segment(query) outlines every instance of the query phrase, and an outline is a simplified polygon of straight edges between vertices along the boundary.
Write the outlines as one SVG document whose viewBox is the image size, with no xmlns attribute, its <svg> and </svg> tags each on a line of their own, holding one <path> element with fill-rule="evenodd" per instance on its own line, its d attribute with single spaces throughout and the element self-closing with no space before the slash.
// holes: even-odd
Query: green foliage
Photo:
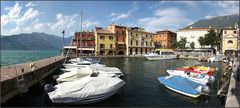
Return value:
<svg viewBox="0 0 240 108">
<path fill-rule="evenodd" d="M 210 45 L 211 47 L 212 48 L 213 48 L 219 44 L 220 39 L 217 35 L 214 29 L 210 29 L 207 34 L 206 33 L 204 37 L 200 37 L 198 40 L 201 46 L 206 46 Z"/>
<path fill-rule="evenodd" d="M 193 50 L 195 48 L 195 44 L 196 43 L 192 42 L 191 41 L 190 46 Z"/>
<path fill-rule="evenodd" d="M 204 37 L 200 37 L 198 40 L 201 47 L 204 47 L 205 45 L 205 41 Z"/>
<path fill-rule="evenodd" d="M 185 36 L 184 39 L 182 36 L 181 39 L 178 43 L 178 47 L 182 49 L 185 49 L 186 47 L 187 40 Z"/>
<path fill-rule="evenodd" d="M 178 48 L 179 44 L 179 42 L 177 41 L 175 41 L 172 46 L 172 48 Z"/>
</svg>

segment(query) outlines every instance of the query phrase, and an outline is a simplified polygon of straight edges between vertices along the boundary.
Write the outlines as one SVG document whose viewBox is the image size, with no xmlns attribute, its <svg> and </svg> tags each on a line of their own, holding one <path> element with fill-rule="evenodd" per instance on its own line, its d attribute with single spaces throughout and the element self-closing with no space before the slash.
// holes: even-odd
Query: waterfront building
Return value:
<svg viewBox="0 0 240 108">
<path fill-rule="evenodd" d="M 222 41 L 220 45 L 221 47 L 221 53 L 225 54 L 230 53 L 234 53 L 232 52 L 237 51 L 237 44 L 238 40 L 237 37 L 237 32 L 236 28 L 225 28 L 221 30 L 220 35 L 221 41 Z"/>
<path fill-rule="evenodd" d="M 128 27 L 120 25 L 115 25 L 114 23 L 112 24 L 111 24 L 107 26 L 107 30 L 108 30 L 114 33 L 116 38 L 115 47 L 116 45 L 115 50 L 116 54 L 114 55 L 126 55 L 126 39 L 127 41 L 126 36 L 126 28 Z"/>
<path fill-rule="evenodd" d="M 195 46 L 193 47 L 198 48 L 202 48 L 199 43 L 198 40 L 200 37 L 204 37 L 204 35 L 208 33 L 208 31 L 211 27 L 210 25 L 208 28 L 204 27 L 193 27 L 181 29 L 180 28 L 177 32 L 177 41 L 180 41 L 182 37 L 183 38 L 186 38 L 187 40 L 187 42 L 186 47 L 190 48 L 190 43 L 194 42 Z M 210 46 L 206 46 L 203 48 L 210 48 Z"/>
<path fill-rule="evenodd" d="M 74 33 L 74 37 L 72 42 L 72 46 L 78 46 L 78 53 L 79 55 L 80 51 L 82 51 L 81 53 L 84 55 L 93 55 L 94 53 L 95 40 L 94 33 L 92 32 L 86 31 L 82 31 L 84 32 L 76 32 Z"/>
<path fill-rule="evenodd" d="M 65 54 L 65 56 L 67 52 L 69 52 L 68 56 L 71 57 L 77 57 L 79 55 L 94 55 L 95 50 L 94 48 L 95 44 L 95 40 L 94 33 L 92 32 L 87 31 L 83 31 L 81 32 L 75 32 L 73 37 L 72 38 L 70 45 L 68 45 L 64 46 Z"/>
<path fill-rule="evenodd" d="M 143 55 L 148 53 L 152 50 L 153 50 L 155 46 L 154 45 L 153 37 L 153 33 L 147 32 L 142 28 L 136 27 L 129 27 L 129 29 L 128 27 L 126 31 L 127 37 L 127 42 L 126 40 L 127 44 L 126 43 L 127 47 L 127 55 L 131 56 L 132 55 Z"/>
<path fill-rule="evenodd" d="M 114 55 L 115 52 L 116 38 L 114 33 L 106 29 L 104 29 L 100 27 L 95 27 L 94 31 L 95 39 L 95 56 L 103 55 L 104 56 L 110 55 Z"/>
<path fill-rule="evenodd" d="M 172 48 L 173 44 L 176 42 L 177 38 L 177 34 L 171 31 L 167 30 L 162 30 L 164 31 L 157 31 L 155 35 L 154 34 L 154 39 L 155 47 L 158 48 Z"/>
</svg>

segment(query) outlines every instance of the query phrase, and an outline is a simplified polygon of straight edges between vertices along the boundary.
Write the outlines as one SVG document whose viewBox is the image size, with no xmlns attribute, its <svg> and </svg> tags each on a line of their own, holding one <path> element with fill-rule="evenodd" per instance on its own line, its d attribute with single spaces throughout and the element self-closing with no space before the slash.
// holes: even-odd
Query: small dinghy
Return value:
<svg viewBox="0 0 240 108">
<path fill-rule="evenodd" d="M 53 103 L 59 103 L 78 104 L 86 104 L 98 102 L 103 100 L 115 94 L 125 83 L 125 82 L 117 77 L 109 77 L 100 76 L 96 77 L 85 77 L 81 79 L 69 82 L 64 82 L 55 86 L 56 87 L 52 87 L 53 90 L 54 91 L 50 91 L 49 87 L 51 87 L 51 86 L 46 87 L 44 88 L 48 88 L 48 94 L 49 97 Z"/>
<path fill-rule="evenodd" d="M 181 76 L 189 79 L 190 80 L 191 80 L 198 83 L 205 84 L 213 82 L 215 80 L 214 76 L 210 75 L 212 76 L 205 75 L 204 73 L 199 74 L 201 73 L 196 73 L 183 71 L 179 70 L 166 70 L 167 72 L 170 76 L 175 75 Z"/>
<path fill-rule="evenodd" d="M 176 92 L 193 98 L 197 98 L 198 97 L 202 94 L 209 93 L 210 90 L 209 90 L 208 86 L 198 83 L 192 81 L 186 78 L 179 76 L 165 76 L 163 77 L 158 77 L 159 82 L 163 84 L 166 87 L 171 90 Z"/>
</svg>

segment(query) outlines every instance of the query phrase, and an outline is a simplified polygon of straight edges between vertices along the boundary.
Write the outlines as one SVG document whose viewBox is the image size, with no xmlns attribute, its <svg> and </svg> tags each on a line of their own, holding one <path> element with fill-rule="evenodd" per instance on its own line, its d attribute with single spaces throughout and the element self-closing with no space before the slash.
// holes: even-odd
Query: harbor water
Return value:
<svg viewBox="0 0 240 108">
<path fill-rule="evenodd" d="M 5 66 L 15 64 L 22 63 L 26 62 L 33 61 L 41 59 L 50 57 L 59 55 L 60 53 L 60 51 L 54 50 L 1 50 L 1 66 Z"/>
<path fill-rule="evenodd" d="M 223 76 L 225 64 L 220 62 L 209 63 L 205 62 L 200 62 L 204 65 L 213 67 L 217 69 L 214 74 L 216 76 L 216 80 L 213 84 L 209 85 L 211 91 L 209 96 L 201 96 L 196 99 L 190 98 L 180 94 L 174 92 L 168 89 L 162 85 L 158 82 L 157 77 L 162 76 L 166 76 L 168 75 L 166 71 L 168 69 L 173 69 L 178 67 L 195 65 L 200 63 L 197 60 L 177 59 L 171 60 L 149 61 L 144 58 L 104 58 L 100 61 L 109 66 L 113 66 L 118 68 L 125 74 L 122 78 L 126 83 L 116 94 L 109 98 L 103 101 L 96 103 L 85 105 L 53 104 L 44 91 L 42 85 L 37 85 L 31 88 L 30 88 L 29 92 L 20 97 L 20 95 L 8 101 L 2 106 L 6 106 L 39 107 L 61 107 L 59 106 L 68 107 L 74 106 L 93 107 L 224 107 L 223 101 L 217 95 L 217 91 L 220 85 L 226 80 Z M 45 79 L 45 83 L 54 83 L 52 76 L 56 74 L 60 74 L 60 70 L 58 70 Z"/>
</svg>

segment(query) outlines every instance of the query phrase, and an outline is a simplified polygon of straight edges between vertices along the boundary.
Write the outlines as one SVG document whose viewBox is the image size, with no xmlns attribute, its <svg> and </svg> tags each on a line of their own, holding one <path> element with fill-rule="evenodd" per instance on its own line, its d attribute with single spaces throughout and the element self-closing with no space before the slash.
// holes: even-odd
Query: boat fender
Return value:
<svg viewBox="0 0 240 108">
<path fill-rule="evenodd" d="M 209 94 L 210 92 L 210 88 L 207 86 L 203 87 L 202 88 L 202 93 L 205 94 Z"/>
<path fill-rule="evenodd" d="M 202 88 L 204 87 L 201 86 L 199 86 L 194 89 L 200 93 L 202 92 Z"/>
<path fill-rule="evenodd" d="M 44 87 L 44 91 L 48 93 L 49 92 L 56 90 L 55 89 L 52 84 L 45 84 Z"/>
<path fill-rule="evenodd" d="M 60 77 L 58 76 L 60 75 L 54 75 L 52 78 L 55 80 Z"/>
<path fill-rule="evenodd" d="M 215 81 L 215 77 L 211 75 L 209 79 L 210 82 L 214 82 Z"/>
</svg>

